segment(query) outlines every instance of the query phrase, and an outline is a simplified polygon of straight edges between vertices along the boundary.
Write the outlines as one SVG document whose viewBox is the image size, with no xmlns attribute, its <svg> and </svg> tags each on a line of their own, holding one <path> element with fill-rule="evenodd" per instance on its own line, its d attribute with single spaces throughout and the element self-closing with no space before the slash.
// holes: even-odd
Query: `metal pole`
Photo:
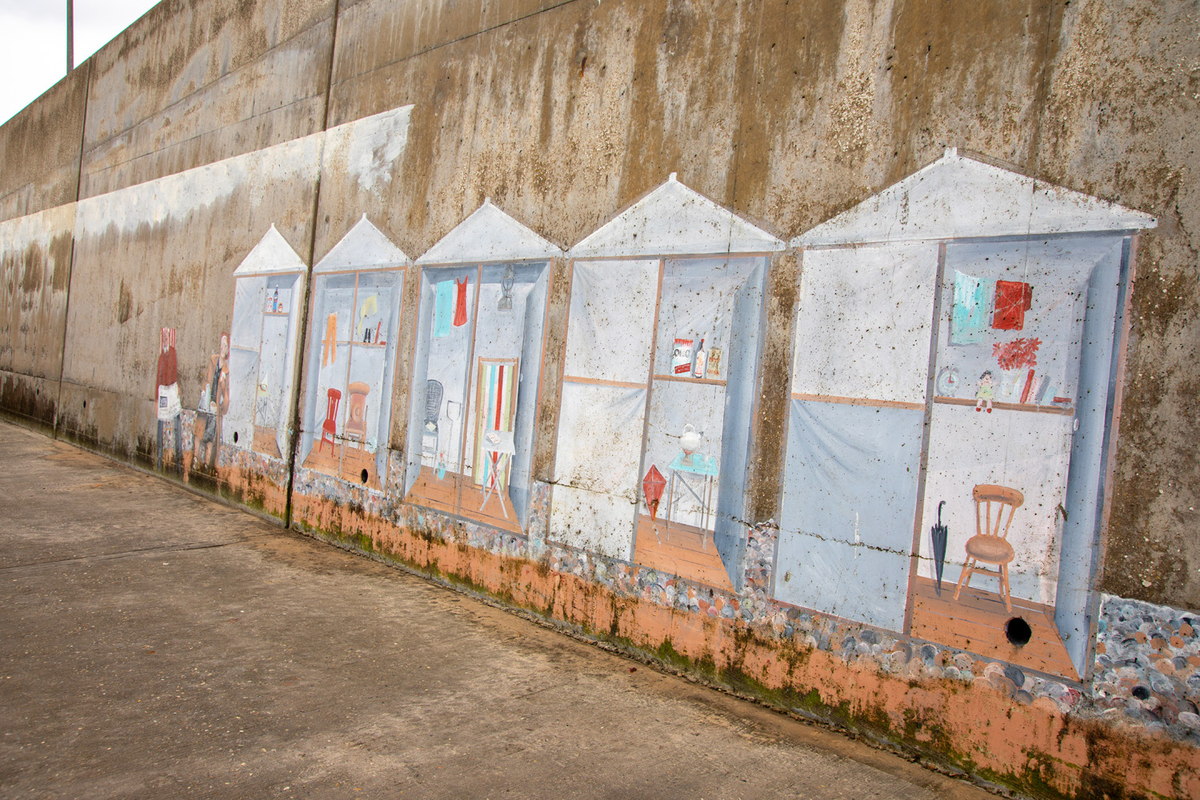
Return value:
<svg viewBox="0 0 1200 800">
<path fill-rule="evenodd" d="M 66 11 L 67 15 L 66 32 L 66 50 L 67 74 L 69 75 L 74 68 L 73 51 L 73 0 L 66 0 Z"/>
</svg>

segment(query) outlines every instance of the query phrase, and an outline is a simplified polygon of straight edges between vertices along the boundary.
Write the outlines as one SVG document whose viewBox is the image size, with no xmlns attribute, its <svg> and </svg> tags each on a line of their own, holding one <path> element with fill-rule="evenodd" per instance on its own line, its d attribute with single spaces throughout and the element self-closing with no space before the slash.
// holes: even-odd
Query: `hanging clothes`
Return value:
<svg viewBox="0 0 1200 800">
<path fill-rule="evenodd" d="M 995 280 L 981 279 L 955 270 L 953 313 L 951 319 L 950 344 L 956 345 L 978 344 L 984 341 L 985 333 L 995 291 Z"/>
<path fill-rule="evenodd" d="M 453 296 L 454 290 L 452 281 L 446 280 L 437 283 L 435 287 L 435 307 L 433 337 L 440 338 L 449 335 L 452 321 L 454 297 Z"/>
<path fill-rule="evenodd" d="M 453 323 L 455 327 L 459 327 L 465 324 L 467 320 L 467 288 L 468 278 L 464 277 L 460 283 L 456 278 L 455 282 L 457 289 L 457 298 L 456 309 Z"/>
<path fill-rule="evenodd" d="M 997 280 L 995 291 L 995 310 L 993 315 L 992 328 L 1002 330 L 1023 330 L 1025 311 L 1030 310 L 1032 303 L 1032 285 L 1022 282 Z"/>
<path fill-rule="evenodd" d="M 327 318 L 327 327 L 325 336 L 322 362 L 322 366 L 325 366 L 332 362 L 336 357 L 337 323 L 337 312 L 329 314 Z"/>
</svg>

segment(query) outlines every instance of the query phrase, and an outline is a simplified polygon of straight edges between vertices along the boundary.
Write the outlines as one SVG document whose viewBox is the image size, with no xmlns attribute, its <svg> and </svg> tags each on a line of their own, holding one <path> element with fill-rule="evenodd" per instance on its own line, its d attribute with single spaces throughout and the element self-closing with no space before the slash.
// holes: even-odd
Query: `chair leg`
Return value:
<svg viewBox="0 0 1200 800">
<path fill-rule="evenodd" d="M 954 596 L 954 600 L 958 601 L 963 586 L 969 584 L 969 577 L 974 570 L 977 562 L 973 557 L 967 563 L 966 567 L 961 574 Z"/>
<path fill-rule="evenodd" d="M 1011 614 L 1012 610 L 1011 599 L 1011 591 L 1009 583 L 1008 568 L 1008 564 L 1000 564 L 1000 576 L 1001 591 L 1006 607 L 1007 612 Z"/>
</svg>

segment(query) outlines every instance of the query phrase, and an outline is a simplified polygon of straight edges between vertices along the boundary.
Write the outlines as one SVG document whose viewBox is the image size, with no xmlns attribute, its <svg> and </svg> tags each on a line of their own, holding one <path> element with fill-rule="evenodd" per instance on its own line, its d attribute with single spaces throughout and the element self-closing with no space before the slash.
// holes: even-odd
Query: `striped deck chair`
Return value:
<svg viewBox="0 0 1200 800">
<path fill-rule="evenodd" d="M 489 471 L 494 468 L 492 460 L 483 450 L 483 438 L 487 431 L 513 431 L 518 382 L 518 359 L 491 359 L 479 358 L 477 373 L 476 421 L 474 443 L 473 477 L 475 485 L 482 487 L 487 484 Z M 507 492 L 511 462 L 505 458 L 501 463 L 496 477 L 500 487 Z"/>
</svg>

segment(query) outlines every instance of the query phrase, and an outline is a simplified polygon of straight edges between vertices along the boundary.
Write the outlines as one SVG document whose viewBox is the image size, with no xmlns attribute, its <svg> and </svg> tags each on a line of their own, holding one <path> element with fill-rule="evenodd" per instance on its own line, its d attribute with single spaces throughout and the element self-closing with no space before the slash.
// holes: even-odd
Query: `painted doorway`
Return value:
<svg viewBox="0 0 1200 800">
<path fill-rule="evenodd" d="M 411 415 L 405 500 L 520 533 L 527 523 L 537 389 L 540 375 L 549 274 L 548 261 L 422 268 Z"/>
</svg>

